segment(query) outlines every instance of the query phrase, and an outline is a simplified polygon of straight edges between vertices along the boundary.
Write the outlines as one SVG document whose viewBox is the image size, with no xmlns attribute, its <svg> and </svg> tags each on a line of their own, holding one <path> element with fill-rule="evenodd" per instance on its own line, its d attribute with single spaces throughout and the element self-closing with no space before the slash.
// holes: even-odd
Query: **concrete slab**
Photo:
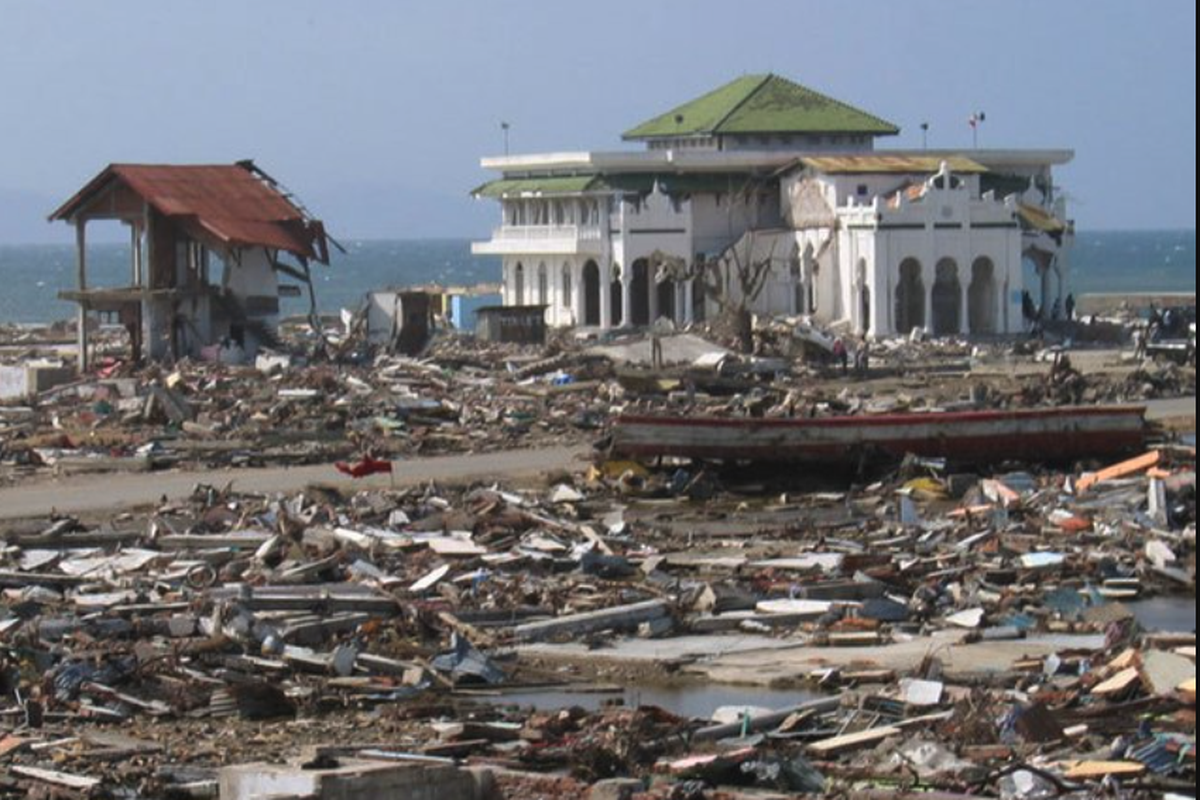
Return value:
<svg viewBox="0 0 1200 800">
<path fill-rule="evenodd" d="M 448 766 L 346 760 L 333 769 L 307 770 L 300 767 L 256 764 L 227 768 L 220 775 L 220 800 L 382 800 L 476 800 L 476 781 L 470 773 Z"/>
<path fill-rule="evenodd" d="M 1001 673 L 1011 670 L 1017 663 L 1028 658 L 1044 658 L 1067 649 L 1100 650 L 1105 646 L 1103 636 L 1047 636 L 1018 641 L 966 643 L 969 631 L 943 631 L 929 637 L 918 637 L 868 649 L 815 647 L 804 641 L 745 635 L 690 636 L 660 641 L 620 640 L 603 650 L 590 650 L 586 645 L 572 644 L 559 645 L 541 644 L 519 648 L 519 654 L 549 660 L 607 662 L 611 664 L 690 663 L 684 671 L 724 685 L 770 686 L 776 682 L 802 679 L 821 669 L 877 668 L 902 673 L 915 671 L 930 654 L 936 654 L 950 673 Z"/>
<path fill-rule="evenodd" d="M 691 365 L 703 358 L 711 358 L 730 355 L 731 351 L 689 334 L 665 336 L 661 339 L 663 363 L 667 365 Z M 593 348 L 587 354 L 607 357 L 618 365 L 637 364 L 651 364 L 652 357 L 650 336 L 645 336 L 632 341 Z"/>
</svg>

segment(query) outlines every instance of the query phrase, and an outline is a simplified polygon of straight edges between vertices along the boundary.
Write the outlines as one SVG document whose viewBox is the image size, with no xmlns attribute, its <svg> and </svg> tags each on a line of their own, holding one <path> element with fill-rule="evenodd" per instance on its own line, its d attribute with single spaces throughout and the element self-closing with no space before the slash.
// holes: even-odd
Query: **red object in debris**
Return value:
<svg viewBox="0 0 1200 800">
<path fill-rule="evenodd" d="M 356 464 L 351 464 L 344 462 L 335 463 L 335 468 L 341 473 L 355 479 L 360 479 L 379 474 L 389 474 L 393 472 L 393 466 L 391 462 L 365 457 L 362 461 Z"/>
<path fill-rule="evenodd" d="M 124 362 L 112 359 L 106 359 L 102 366 L 98 369 L 96 374 L 102 379 L 109 379 L 116 375 L 124 365 Z"/>
</svg>

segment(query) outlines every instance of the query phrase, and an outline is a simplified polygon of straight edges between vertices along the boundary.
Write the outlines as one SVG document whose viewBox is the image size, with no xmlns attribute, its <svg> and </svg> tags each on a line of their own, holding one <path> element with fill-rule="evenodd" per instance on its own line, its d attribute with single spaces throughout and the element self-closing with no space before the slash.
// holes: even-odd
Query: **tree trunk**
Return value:
<svg viewBox="0 0 1200 800">
<path fill-rule="evenodd" d="M 730 312 L 730 324 L 740 352 L 749 355 L 753 354 L 754 348 L 753 323 L 753 314 L 748 308 L 739 308 Z"/>
</svg>

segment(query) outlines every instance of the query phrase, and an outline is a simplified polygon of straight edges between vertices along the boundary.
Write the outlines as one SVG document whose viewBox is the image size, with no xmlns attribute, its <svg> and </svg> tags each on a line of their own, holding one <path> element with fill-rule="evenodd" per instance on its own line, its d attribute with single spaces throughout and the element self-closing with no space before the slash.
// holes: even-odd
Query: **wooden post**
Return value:
<svg viewBox="0 0 1200 800">
<path fill-rule="evenodd" d="M 133 267 L 132 284 L 134 288 L 142 288 L 144 280 L 144 261 L 142 232 L 144 226 L 140 223 L 136 221 L 130 223 L 131 227 L 132 249 Z"/>
<path fill-rule="evenodd" d="M 86 298 L 81 297 L 78 315 L 78 367 L 81 374 L 88 372 L 90 367 L 89 350 L 89 339 L 87 327 L 87 305 Z M 79 291 L 82 293 L 87 291 L 86 220 L 81 218 L 76 218 L 77 257 Z"/>
</svg>

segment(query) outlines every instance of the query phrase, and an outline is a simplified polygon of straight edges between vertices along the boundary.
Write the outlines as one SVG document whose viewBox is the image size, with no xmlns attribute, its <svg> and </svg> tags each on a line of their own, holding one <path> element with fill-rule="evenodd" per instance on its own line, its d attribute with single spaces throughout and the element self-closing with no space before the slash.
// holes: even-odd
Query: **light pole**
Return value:
<svg viewBox="0 0 1200 800">
<path fill-rule="evenodd" d="M 930 128 L 930 122 L 923 122 L 920 126 L 922 133 L 923 150 L 928 150 L 928 135 Z"/>
<path fill-rule="evenodd" d="M 510 135 L 511 125 L 507 122 L 501 122 L 501 128 L 503 133 L 504 145 L 504 153 L 506 157 L 510 155 Z"/>
<path fill-rule="evenodd" d="M 969 123 L 972 129 L 973 135 L 973 149 L 979 150 L 979 128 L 986 120 L 986 114 L 982 110 L 971 115 L 969 119 Z"/>
</svg>

